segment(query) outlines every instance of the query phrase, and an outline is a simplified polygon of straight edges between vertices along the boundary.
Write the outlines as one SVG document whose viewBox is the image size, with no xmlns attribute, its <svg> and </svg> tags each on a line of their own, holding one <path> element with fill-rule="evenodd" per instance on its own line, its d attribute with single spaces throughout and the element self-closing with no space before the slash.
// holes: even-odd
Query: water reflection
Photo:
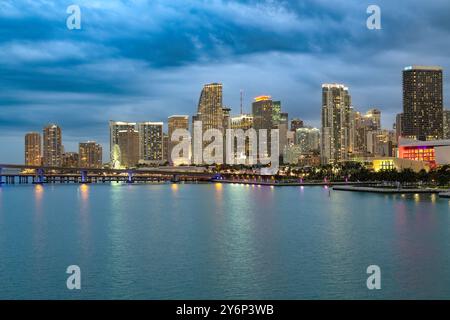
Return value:
<svg viewBox="0 0 450 320">
<path fill-rule="evenodd" d="M 85 184 L 82 184 L 80 187 L 80 192 L 82 201 L 85 205 L 88 202 L 89 198 L 89 185 Z"/>
<path fill-rule="evenodd" d="M 220 183 L 215 183 L 214 188 L 215 186 L 215 197 L 216 201 L 222 201 L 223 197 L 223 185 Z M 234 187 L 235 187 L 235 185 L 231 185 Z"/>
<path fill-rule="evenodd" d="M 44 192 L 44 187 L 41 185 L 35 185 L 34 192 L 35 201 L 36 205 L 41 204 Z"/>
</svg>

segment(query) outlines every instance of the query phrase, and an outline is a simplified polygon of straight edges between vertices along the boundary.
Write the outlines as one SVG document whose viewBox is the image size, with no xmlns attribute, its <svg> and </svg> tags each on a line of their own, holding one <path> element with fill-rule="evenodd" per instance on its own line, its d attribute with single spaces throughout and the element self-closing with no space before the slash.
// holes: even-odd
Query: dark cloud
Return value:
<svg viewBox="0 0 450 320">
<path fill-rule="evenodd" d="M 0 130 L 2 144 L 10 145 L 14 155 L 8 154 L 8 160 L 22 161 L 22 147 L 13 146 L 29 130 L 40 130 L 45 123 L 57 121 L 63 128 L 66 148 L 75 148 L 77 140 L 94 139 L 107 144 L 107 123 L 109 119 L 165 121 L 171 113 L 194 114 L 202 84 L 221 81 L 224 85 L 224 102 L 238 111 L 240 88 L 245 90 L 245 109 L 250 110 L 251 97 L 265 92 L 281 100 L 291 117 L 301 117 L 316 126 L 320 126 L 321 83 L 338 82 L 349 85 L 355 106 L 363 110 L 375 105 L 383 110 L 385 126 L 390 126 L 396 113 L 401 110 L 401 69 L 409 64 L 439 64 L 449 71 L 450 21 L 447 17 L 450 7 L 448 0 L 421 1 L 417 0 L 377 1 L 382 10 L 382 31 L 369 31 L 366 27 L 366 8 L 373 1 L 277 0 L 155 0 L 151 1 L 135 0 L 77 0 L 82 9 L 82 30 L 69 31 L 65 26 L 66 8 L 74 1 L 5 0 L 0 3 Z M 446 76 L 445 90 L 449 88 Z"/>
</svg>

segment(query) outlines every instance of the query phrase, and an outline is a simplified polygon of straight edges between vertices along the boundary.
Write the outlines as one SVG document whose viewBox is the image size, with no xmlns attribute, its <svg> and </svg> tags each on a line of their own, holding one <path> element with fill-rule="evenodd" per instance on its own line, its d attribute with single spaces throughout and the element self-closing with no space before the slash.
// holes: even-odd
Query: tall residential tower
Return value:
<svg viewBox="0 0 450 320">
<path fill-rule="evenodd" d="M 322 164 L 334 164 L 348 159 L 351 145 L 351 139 L 350 135 L 351 131 L 351 98 L 347 87 L 341 84 L 322 84 L 322 123 L 321 160 Z"/>
<path fill-rule="evenodd" d="M 403 119 L 402 136 L 412 139 L 423 140 L 434 140 L 443 138 L 443 73 L 441 67 L 429 66 L 411 66 L 404 69 L 403 74 Z"/>
</svg>

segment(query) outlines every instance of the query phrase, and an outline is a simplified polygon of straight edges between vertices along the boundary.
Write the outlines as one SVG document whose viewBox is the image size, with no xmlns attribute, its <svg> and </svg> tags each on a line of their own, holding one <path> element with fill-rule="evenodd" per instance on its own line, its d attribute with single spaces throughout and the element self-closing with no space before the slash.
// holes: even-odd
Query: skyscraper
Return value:
<svg viewBox="0 0 450 320">
<path fill-rule="evenodd" d="M 249 129 L 253 127 L 253 116 L 251 115 L 246 114 L 242 114 L 240 115 L 231 117 L 231 129 L 243 129 L 244 131 Z"/>
<path fill-rule="evenodd" d="M 114 121 L 110 120 L 109 122 L 110 136 L 110 160 L 112 165 L 114 165 L 114 162 L 118 162 L 119 160 L 120 159 L 114 159 L 120 156 L 116 154 L 118 150 L 118 141 L 119 131 L 125 131 L 129 129 L 136 129 L 136 123 L 132 122 Z"/>
<path fill-rule="evenodd" d="M 320 147 L 320 130 L 316 128 L 305 127 L 303 128 L 298 128 L 296 131 L 296 138 L 297 144 L 300 148 L 300 153 L 304 154 L 316 151 L 317 152 Z"/>
<path fill-rule="evenodd" d="M 450 110 L 444 110 L 443 113 L 443 138 L 446 139 L 450 139 Z"/>
<path fill-rule="evenodd" d="M 62 156 L 63 152 L 62 139 L 62 133 L 61 128 L 54 124 L 50 124 L 43 129 L 43 162 L 44 166 L 53 167 L 58 167 L 62 166 Z"/>
<path fill-rule="evenodd" d="M 253 126 L 257 132 L 261 129 L 265 129 L 269 130 L 274 128 L 274 124 L 273 119 L 274 118 L 273 103 L 271 96 L 257 96 L 252 104 Z"/>
<path fill-rule="evenodd" d="M 379 109 L 373 108 L 366 112 L 365 117 L 366 121 L 371 123 L 375 130 L 380 130 L 381 128 L 381 112 Z"/>
<path fill-rule="evenodd" d="M 137 165 L 139 161 L 139 150 L 140 152 L 139 143 L 139 135 L 138 131 L 130 127 L 125 130 L 121 130 L 117 132 L 118 141 L 118 145 L 120 152 L 120 165 L 128 168 L 133 167 Z"/>
<path fill-rule="evenodd" d="M 42 164 L 41 145 L 41 136 L 40 134 L 35 132 L 30 132 L 32 133 L 27 133 L 25 136 L 25 165 L 35 166 L 39 166 Z"/>
<path fill-rule="evenodd" d="M 322 125 L 321 160 L 322 164 L 332 164 L 347 160 L 349 156 L 351 139 L 350 135 L 351 123 L 351 98 L 349 94 L 348 88 L 341 84 L 322 84 Z"/>
<path fill-rule="evenodd" d="M 189 130 L 189 116 L 187 115 L 173 115 L 168 118 L 168 160 L 171 165 L 178 165 L 180 164 L 173 163 L 171 156 L 172 151 L 174 147 L 179 143 L 177 141 L 173 142 L 172 140 L 172 136 L 174 132 L 178 129 Z M 186 157 L 190 158 L 190 155 L 180 155 L 181 158 Z"/>
<path fill-rule="evenodd" d="M 298 118 L 295 118 L 291 120 L 291 126 L 290 130 L 294 132 L 296 132 L 297 129 L 305 127 L 304 126 L 304 121 Z"/>
<path fill-rule="evenodd" d="M 145 163 L 152 164 L 163 163 L 163 122 L 144 122 L 142 123 L 138 123 L 139 141 L 139 159 Z"/>
<path fill-rule="evenodd" d="M 411 66 L 403 69 L 403 109 L 404 119 L 402 135 L 406 137 L 421 140 L 432 140 L 442 138 L 443 134 L 443 73 L 441 67 L 429 66 Z"/>
<path fill-rule="evenodd" d="M 200 97 L 198 105 L 197 116 L 194 120 L 202 121 L 203 128 L 203 132 L 209 129 L 218 129 L 223 131 L 223 113 L 222 90 L 222 84 L 217 83 L 213 83 L 204 85 Z"/>
<path fill-rule="evenodd" d="M 276 128 L 279 129 L 279 154 L 282 155 L 284 150 L 287 146 L 288 144 L 287 137 L 287 133 L 289 129 L 289 117 L 288 113 L 282 112 L 280 112 L 280 116 L 276 125 Z M 280 102 L 280 106 L 281 108 L 281 104 Z"/>
<path fill-rule="evenodd" d="M 102 146 L 94 141 L 87 141 L 89 142 L 79 143 L 79 166 L 83 168 L 102 168 Z"/>
<path fill-rule="evenodd" d="M 164 164 L 167 164 L 169 160 L 169 138 L 168 134 L 163 133 L 163 160 Z"/>
<path fill-rule="evenodd" d="M 64 152 L 62 156 L 62 166 L 66 168 L 74 168 L 79 167 L 79 154 L 75 152 Z"/>
<path fill-rule="evenodd" d="M 252 104 L 253 126 L 256 131 L 258 135 L 258 146 L 265 145 L 266 153 L 265 151 L 265 156 L 270 156 L 271 144 L 270 130 L 274 128 L 274 114 L 278 113 L 273 111 L 273 102 L 271 96 L 257 96 Z M 266 128 L 267 132 L 268 141 L 263 141 L 262 144 L 259 141 L 259 131 Z M 259 151 L 259 155 L 263 155 L 260 149 Z"/>
<path fill-rule="evenodd" d="M 402 135 L 403 130 L 404 114 L 402 113 L 400 113 L 396 115 L 396 121 L 395 125 L 396 133 L 396 141 L 398 144 L 399 139 Z"/>
<path fill-rule="evenodd" d="M 381 130 L 381 112 L 377 109 L 371 109 L 364 114 L 360 112 L 353 110 L 351 112 L 351 150 L 352 156 L 357 157 L 366 157 L 371 155 L 368 146 L 368 140 L 369 136 L 372 132 L 376 132 Z"/>
</svg>

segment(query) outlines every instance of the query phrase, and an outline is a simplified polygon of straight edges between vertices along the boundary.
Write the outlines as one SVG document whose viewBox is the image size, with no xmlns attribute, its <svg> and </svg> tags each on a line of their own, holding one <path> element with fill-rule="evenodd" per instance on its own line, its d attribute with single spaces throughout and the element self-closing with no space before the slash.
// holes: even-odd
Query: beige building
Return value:
<svg viewBox="0 0 450 320">
<path fill-rule="evenodd" d="M 115 121 L 109 120 L 110 140 L 110 160 L 112 167 L 119 166 L 120 159 L 120 154 L 118 154 L 118 150 L 119 150 L 118 146 L 119 132 L 121 131 L 125 131 L 129 129 L 136 130 L 136 123 L 134 122 Z"/>
<path fill-rule="evenodd" d="M 42 164 L 41 145 L 41 136 L 40 134 L 35 132 L 30 132 L 32 133 L 27 133 L 25 136 L 25 165 L 35 166 L 39 166 Z"/>
<path fill-rule="evenodd" d="M 139 132 L 133 128 L 129 128 L 125 130 L 118 131 L 118 145 L 120 152 L 120 165 L 127 168 L 134 167 L 139 163 L 139 150 L 140 152 L 139 143 Z"/>
<path fill-rule="evenodd" d="M 63 153 L 62 159 L 62 166 L 66 168 L 75 168 L 79 167 L 79 154 L 75 152 L 65 152 L 67 153 Z"/>
<path fill-rule="evenodd" d="M 351 97 L 348 88 L 341 84 L 322 84 L 322 109 L 321 156 L 321 164 L 334 164 L 339 162 L 348 160 L 351 152 L 351 116 L 352 112 L 351 103 Z"/>
<path fill-rule="evenodd" d="M 168 118 L 168 147 L 167 158 L 171 166 L 172 165 L 180 165 L 178 164 L 173 162 L 171 156 L 172 151 L 174 147 L 179 143 L 177 142 L 172 140 L 173 133 L 178 129 L 189 130 L 189 116 L 187 115 L 173 115 Z M 190 158 L 190 155 L 181 155 L 179 156 L 183 158 L 185 157 Z"/>
<path fill-rule="evenodd" d="M 63 152 L 62 137 L 62 132 L 60 127 L 54 124 L 50 124 L 43 129 L 43 162 L 44 166 L 51 167 L 62 167 L 62 156 Z"/>
<path fill-rule="evenodd" d="M 87 141 L 89 142 L 79 143 L 79 166 L 83 168 L 102 168 L 102 146 L 94 141 Z"/>
</svg>

